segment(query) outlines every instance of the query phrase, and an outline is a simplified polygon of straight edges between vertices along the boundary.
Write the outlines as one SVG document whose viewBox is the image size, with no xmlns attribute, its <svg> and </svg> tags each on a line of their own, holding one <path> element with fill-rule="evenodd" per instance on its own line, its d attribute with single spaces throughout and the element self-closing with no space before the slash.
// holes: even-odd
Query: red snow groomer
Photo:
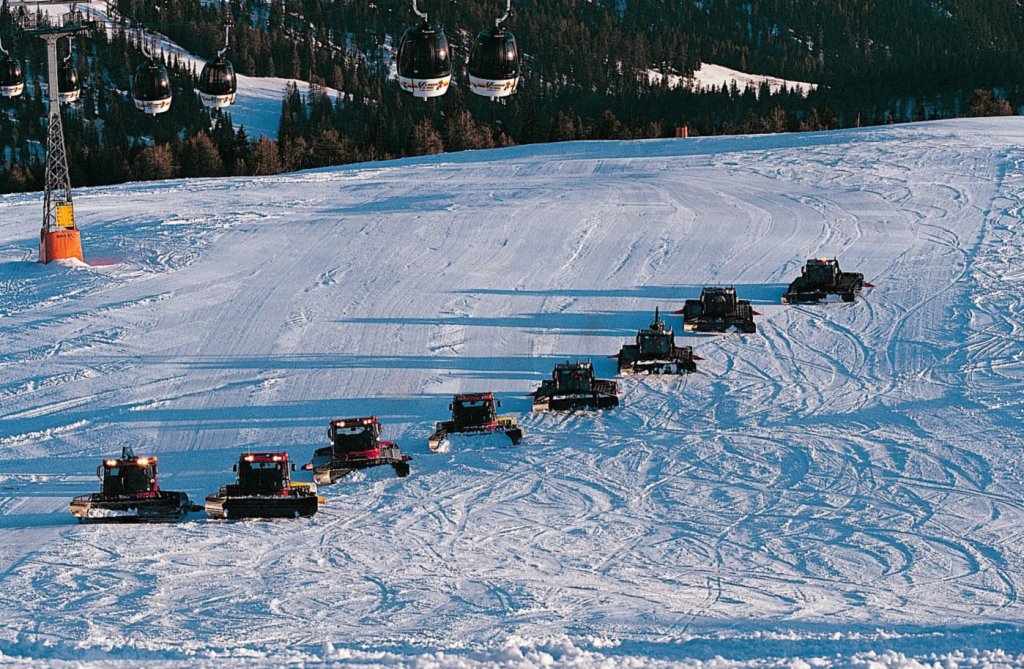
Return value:
<svg viewBox="0 0 1024 669">
<path fill-rule="evenodd" d="M 130 448 L 125 447 L 120 458 L 106 459 L 97 469 L 97 476 L 101 482 L 101 492 L 75 497 L 70 504 L 70 512 L 81 523 L 149 522 L 174 522 L 185 518 L 193 508 L 186 493 L 160 490 L 157 479 L 157 457 L 136 457 Z"/>
<path fill-rule="evenodd" d="M 289 518 L 308 517 L 314 515 L 318 509 L 319 499 L 312 484 L 290 482 L 290 471 L 294 471 L 294 464 L 289 468 L 288 453 L 278 452 L 258 453 L 243 453 L 233 469 L 237 474 L 236 483 L 222 486 L 217 493 L 206 497 L 205 506 L 207 514 L 214 518 L 242 519 L 247 518 Z"/>
<path fill-rule="evenodd" d="M 503 431 L 511 440 L 513 445 L 519 445 L 524 435 L 524 431 L 518 425 L 514 418 L 496 415 L 501 403 L 495 400 L 493 393 L 461 394 L 455 395 L 449 409 L 452 413 L 451 420 L 436 423 L 435 431 L 428 439 L 428 445 L 432 451 L 441 451 L 446 444 L 448 435 L 453 434 L 486 435 Z"/>
<path fill-rule="evenodd" d="M 402 454 L 397 444 L 393 442 L 380 440 L 380 425 L 376 416 L 359 418 L 349 418 L 332 420 L 327 432 L 331 445 L 314 450 L 312 461 L 302 468 L 313 471 L 314 481 L 319 484 L 331 484 L 354 470 L 386 465 L 392 466 L 398 478 L 409 476 L 411 456 Z"/>
</svg>

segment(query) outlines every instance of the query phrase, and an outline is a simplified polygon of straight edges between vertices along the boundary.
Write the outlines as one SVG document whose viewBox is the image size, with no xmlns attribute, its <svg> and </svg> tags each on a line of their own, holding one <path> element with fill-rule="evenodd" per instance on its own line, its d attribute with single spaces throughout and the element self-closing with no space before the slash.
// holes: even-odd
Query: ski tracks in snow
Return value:
<svg viewBox="0 0 1024 669">
<path fill-rule="evenodd" d="M 10 617 L 0 628 L 0 650 L 71 658 L 81 649 L 109 649 L 118 657 L 190 657 L 194 654 L 312 652 L 325 644 L 445 648 L 502 641 L 511 635 L 607 637 L 672 646 L 717 630 L 818 630 L 1017 623 L 1021 616 L 1021 439 L 1021 225 L 1024 154 L 1001 145 L 1014 133 L 978 122 L 844 133 L 741 140 L 767 149 L 736 150 L 738 139 L 583 145 L 561 156 L 514 148 L 499 162 L 485 154 L 426 159 L 388 170 L 352 168 L 268 179 L 162 184 L 130 216 L 108 202 L 96 243 L 133 255 L 131 228 L 158 247 L 140 266 L 57 273 L 69 292 L 26 261 L 18 242 L 0 238 L 8 300 L 0 304 L 15 341 L 0 357 L 6 459 L 0 461 L 0 533 L 37 542 L 9 558 L 0 598 Z M 321 491 L 329 501 L 314 519 L 293 523 L 193 521 L 163 528 L 64 527 L 66 498 L 39 496 L 23 477 L 69 469 L 82 476 L 123 443 L 159 452 L 165 486 L 201 498 L 229 477 L 240 447 L 283 448 L 300 464 L 320 442 L 328 417 L 380 414 L 386 435 L 415 457 L 411 478 L 399 480 L 389 470 L 359 473 Z M 528 394 L 561 358 L 593 358 L 601 378 L 614 375 L 612 355 L 651 319 L 655 306 L 703 360 L 693 376 L 620 379 L 623 406 L 600 414 L 530 415 Z M 457 438 L 448 454 L 428 453 L 424 439 L 455 391 L 495 390 L 528 431 L 523 445 Z M 679 317 L 666 315 L 708 284 L 731 284 L 761 312 L 755 336 L 682 336 Z M 783 307 L 778 298 L 806 258 L 825 255 L 877 284 L 853 304 Z"/>
</svg>

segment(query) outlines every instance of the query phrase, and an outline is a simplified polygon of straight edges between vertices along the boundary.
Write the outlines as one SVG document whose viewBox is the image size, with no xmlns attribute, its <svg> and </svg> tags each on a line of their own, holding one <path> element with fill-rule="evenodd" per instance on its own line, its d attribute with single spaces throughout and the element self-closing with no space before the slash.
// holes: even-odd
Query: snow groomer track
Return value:
<svg viewBox="0 0 1024 669">
<path fill-rule="evenodd" d="M 79 660 L 95 666 L 281 665 L 430 666 L 634 663 L 645 666 L 725 658 L 748 667 L 818 657 L 827 665 L 902 664 L 911 658 L 1024 666 L 1024 436 L 1024 124 L 1013 118 L 945 122 L 815 134 L 530 146 L 261 178 L 179 181 L 80 191 L 75 200 L 88 266 L 36 265 L 39 195 L 0 198 L 0 664 L 57 666 Z M 415 458 L 409 479 L 359 471 L 320 492 L 327 498 L 316 517 L 295 521 L 214 522 L 197 513 L 179 525 L 76 526 L 67 509 L 71 497 L 96 490 L 95 463 L 128 445 L 160 457 L 162 485 L 199 500 L 217 488 L 242 449 L 288 451 L 294 462 L 307 462 L 331 417 L 380 415 L 390 438 Z M 706 285 L 730 285 L 759 312 L 756 336 L 676 336 L 703 359 L 695 375 L 619 378 L 622 406 L 602 413 L 530 414 L 530 393 L 559 361 L 592 358 L 599 378 L 615 377 L 614 353 L 648 323 L 656 306 L 666 315 Z M 463 442 L 442 455 L 429 452 L 425 439 L 455 393 L 494 391 L 527 433 L 522 444 Z M 835 257 L 875 285 L 851 304 L 782 306 L 785 287 L 811 257 Z"/>
</svg>

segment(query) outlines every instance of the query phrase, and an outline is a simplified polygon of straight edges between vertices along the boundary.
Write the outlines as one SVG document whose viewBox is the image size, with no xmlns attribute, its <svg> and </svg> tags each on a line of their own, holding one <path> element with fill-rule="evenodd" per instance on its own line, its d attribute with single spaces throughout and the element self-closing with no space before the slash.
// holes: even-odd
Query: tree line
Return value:
<svg viewBox="0 0 1024 669">
<path fill-rule="evenodd" d="M 223 24 L 233 25 L 229 56 L 240 73 L 303 79 L 313 84 L 306 91 L 291 85 L 283 98 L 278 139 L 250 138 L 244 128 L 233 129 L 229 113 L 204 111 L 194 94 L 197 74 L 172 59 L 170 63 L 175 99 L 170 111 L 152 119 L 132 108 L 129 79 L 142 57 L 129 32 L 115 32 L 110 39 L 80 40 L 73 54 L 84 82 L 82 103 L 64 111 L 69 160 L 75 186 L 182 176 L 247 175 L 430 153 L 549 141 L 670 137 L 684 124 L 692 135 L 802 131 L 1013 111 L 1022 105 L 1024 26 L 1013 0 L 907 2 L 820 0 L 707 0 L 694 4 L 666 0 L 592 1 L 577 0 L 517 1 L 511 24 L 523 53 L 524 76 L 517 95 L 498 103 L 467 93 L 464 62 L 476 31 L 490 25 L 503 7 L 497 1 L 422 2 L 434 21 L 446 26 L 457 70 L 454 87 L 442 98 L 424 102 L 400 91 L 389 70 L 399 34 L 414 20 L 407 2 L 347 0 L 230 0 L 222 5 L 190 0 L 118 0 L 112 7 L 128 22 L 161 32 L 199 56 L 211 58 L 223 43 Z M 0 122 L 0 191 L 41 189 L 45 107 L 41 83 L 46 64 L 42 41 L 17 32 L 6 0 L 0 7 L 0 32 L 9 51 L 23 55 L 30 83 L 23 98 L 4 102 Z M 787 90 L 721 88 L 707 91 L 673 88 L 646 73 L 689 75 L 702 61 L 819 84 L 809 95 Z"/>
</svg>

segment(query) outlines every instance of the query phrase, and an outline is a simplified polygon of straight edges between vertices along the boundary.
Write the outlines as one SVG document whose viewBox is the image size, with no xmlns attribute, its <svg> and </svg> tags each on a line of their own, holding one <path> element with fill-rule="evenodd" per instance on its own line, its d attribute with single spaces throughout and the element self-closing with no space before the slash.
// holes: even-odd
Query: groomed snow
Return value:
<svg viewBox="0 0 1024 669">
<path fill-rule="evenodd" d="M 78 191 L 75 199 L 88 265 L 40 266 L 35 261 L 40 195 L 0 196 L 0 664 L 16 666 L 404 666 L 973 667 L 1024 666 L 1024 517 L 1022 417 L 1024 277 L 1024 125 L 1008 117 L 811 134 L 528 146 L 258 178 L 171 181 Z M 155 527 L 75 526 L 67 508 L 70 497 L 95 490 L 95 465 L 127 444 L 160 457 L 162 486 L 200 500 L 227 480 L 239 450 L 283 448 L 301 465 L 323 441 L 328 418 L 372 414 L 413 459 L 410 478 L 372 470 L 320 490 L 328 502 L 311 520 L 231 523 L 205 520 Z M 614 376 L 613 354 L 660 308 L 675 310 L 707 284 L 733 284 L 761 315 L 757 336 L 676 336 L 704 358 L 688 378 L 620 378 L 623 406 L 603 414 L 531 415 L 528 393 L 566 357 L 592 358 L 602 378 Z M 494 390 L 528 433 L 521 447 L 454 441 L 449 453 L 430 454 L 425 440 L 455 391 Z M 877 285 L 855 303 L 786 307 L 778 299 L 807 257 L 833 256 Z"/>
</svg>

